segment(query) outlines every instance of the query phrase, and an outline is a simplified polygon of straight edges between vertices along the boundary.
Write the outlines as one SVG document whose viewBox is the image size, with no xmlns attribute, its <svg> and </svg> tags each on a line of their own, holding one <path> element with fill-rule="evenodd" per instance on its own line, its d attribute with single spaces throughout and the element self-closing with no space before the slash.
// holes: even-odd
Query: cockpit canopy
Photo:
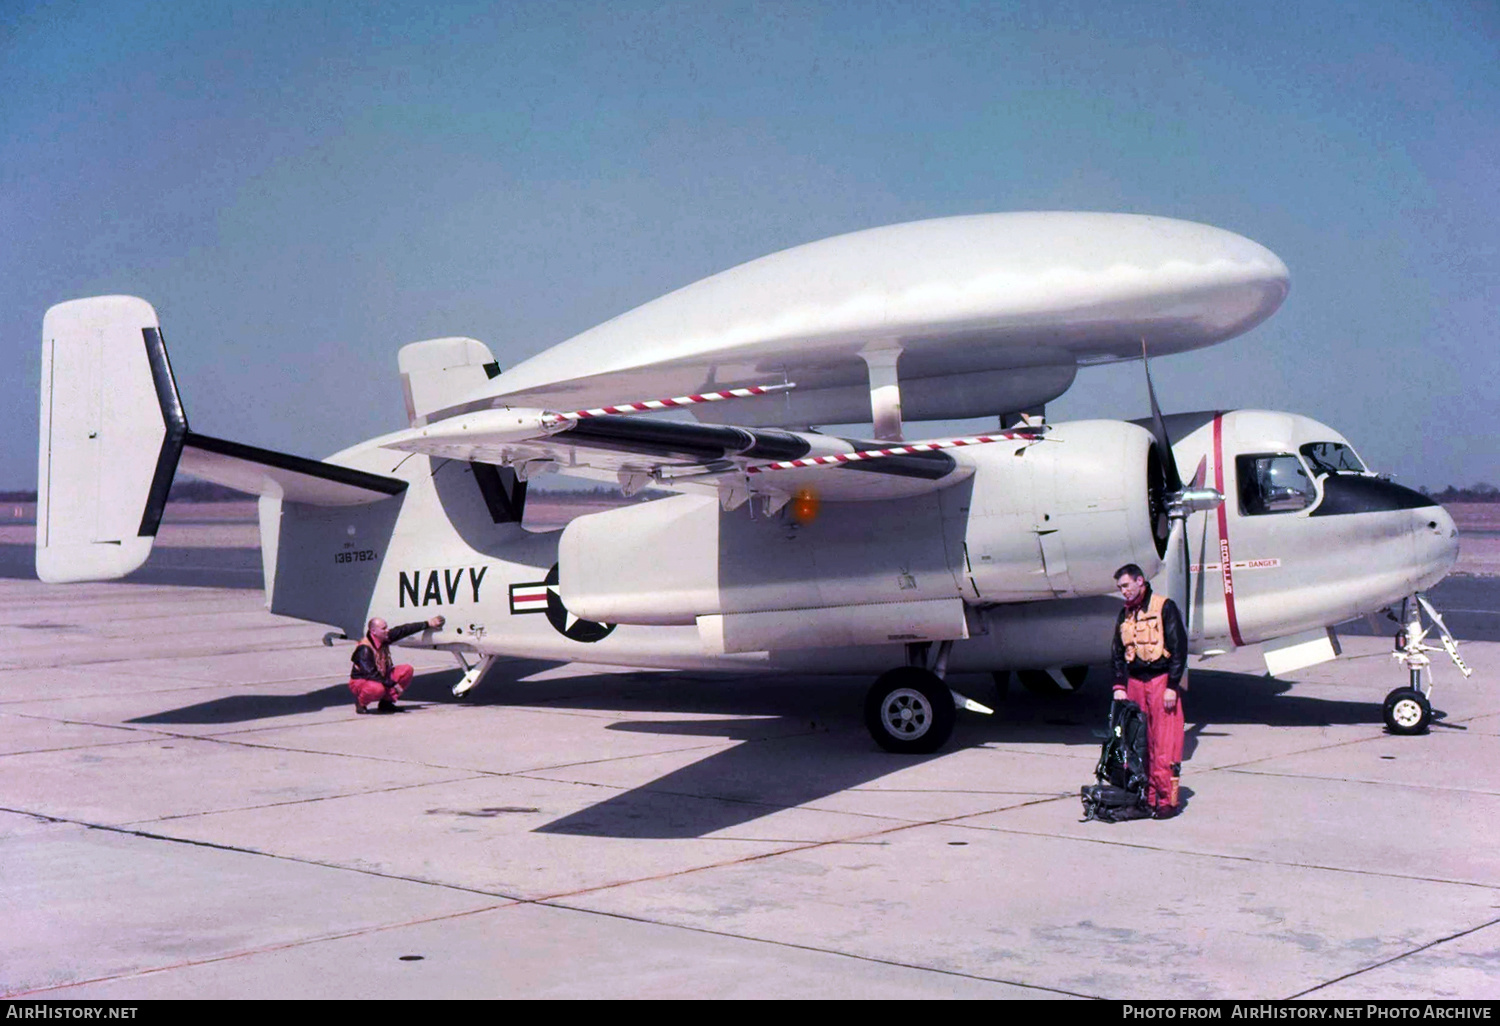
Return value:
<svg viewBox="0 0 1500 1026">
<path fill-rule="evenodd" d="M 1299 511 L 1315 504 L 1318 499 L 1317 479 L 1328 475 L 1347 474 L 1366 475 L 1370 473 L 1352 447 L 1343 442 L 1321 441 L 1303 444 L 1299 449 L 1300 456 L 1287 452 L 1242 454 L 1235 457 L 1241 514 L 1248 516 Z"/>
</svg>

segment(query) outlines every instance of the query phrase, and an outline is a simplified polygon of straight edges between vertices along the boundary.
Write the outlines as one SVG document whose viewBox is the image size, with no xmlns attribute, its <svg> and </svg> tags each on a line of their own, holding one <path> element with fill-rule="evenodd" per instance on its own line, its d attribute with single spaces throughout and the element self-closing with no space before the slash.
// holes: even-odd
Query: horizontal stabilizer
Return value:
<svg viewBox="0 0 1500 1026">
<path fill-rule="evenodd" d="M 375 502 L 402 492 L 404 480 L 199 435 L 189 430 L 154 308 L 136 297 L 112 296 L 75 300 L 52 307 L 44 317 L 39 441 L 36 570 L 41 581 L 57 583 L 121 578 L 141 566 L 149 556 L 176 470 L 253 494 L 318 505 L 348 505 Z"/>
<path fill-rule="evenodd" d="M 349 468 L 334 464 L 200 435 L 190 431 L 186 436 L 178 468 L 193 476 L 245 492 L 313 505 L 332 506 L 365 504 L 398 495 L 407 485 L 403 480 Z"/>
</svg>

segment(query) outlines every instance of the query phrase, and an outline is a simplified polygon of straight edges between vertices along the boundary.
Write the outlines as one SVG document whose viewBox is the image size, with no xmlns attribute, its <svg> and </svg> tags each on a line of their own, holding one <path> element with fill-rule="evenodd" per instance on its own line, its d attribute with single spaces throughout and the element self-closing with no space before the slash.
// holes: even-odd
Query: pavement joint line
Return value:
<svg viewBox="0 0 1500 1026">
<path fill-rule="evenodd" d="M 165 694 L 211 687 L 241 688 L 296 683 L 310 681 L 328 680 L 335 684 L 345 683 L 347 679 L 338 673 L 321 673 L 250 680 L 219 680 L 157 671 L 156 676 L 165 681 L 184 681 L 193 683 L 178 687 L 139 689 L 129 693 L 134 696 Z M 71 663 L 34 668 L 70 672 Z M 85 698 L 113 696 L 74 695 L 60 697 L 67 698 L 72 697 Z M 90 678 L 92 674 L 80 672 L 79 676 Z M 25 670 L 29 667 L 15 667 L 16 670 Z M 52 699 L 21 699 L 42 701 Z M 151 659 L 139 660 L 148 663 Z M 209 656 L 192 658 L 213 658 Z"/>
<path fill-rule="evenodd" d="M 855 834 L 842 838 L 807 842 L 777 851 L 758 853 L 694 867 L 690 867 L 626 881 L 617 881 L 553 894 L 530 900 L 540 903 L 547 903 L 632 885 L 676 878 L 705 871 L 732 867 L 825 847 L 881 838 L 891 834 L 921 827 L 951 825 L 962 826 L 953 821 L 984 813 L 974 813 L 961 816 L 945 817 L 922 821 L 906 821 L 881 829 Z"/>
<path fill-rule="evenodd" d="M 1500 884 L 1367 869 L 1282 860 L 1271 858 L 1169 847 L 1163 845 L 1100 837 L 1096 838 L 1044 832 L 1020 828 L 963 823 L 956 820 L 1012 811 L 1022 805 L 986 812 L 976 812 L 953 818 L 946 824 L 959 828 L 1052 839 L 1132 848 L 1162 854 L 1198 858 L 1216 859 L 1262 865 L 1399 880 L 1404 880 L 1452 886 L 1470 887 L 1493 891 L 1500 890 Z M 1063 795 L 1051 801 L 1062 800 L 1077 796 Z M 1042 804 L 1046 802 L 1035 802 L 1028 805 Z"/>
<path fill-rule="evenodd" d="M 177 837 L 124 827 L 99 824 L 16 809 L 0 808 L 0 812 L 11 812 L 48 822 L 62 823 L 147 839 L 209 848 L 359 874 L 504 899 L 508 904 L 494 907 L 501 908 L 511 904 L 534 904 L 563 908 L 562 899 L 688 875 L 706 870 L 723 868 L 771 859 L 783 855 L 854 843 L 868 843 L 893 833 L 923 826 L 948 825 L 967 816 L 947 817 L 926 821 L 900 823 L 887 828 L 849 837 L 793 844 L 789 847 L 651 876 L 613 882 L 537 898 L 523 898 L 447 883 L 285 855 L 232 845 Z M 761 941 L 769 944 L 842 955 L 880 964 L 888 964 L 958 976 L 970 975 L 931 967 L 920 966 L 783 942 Z M 1000 979 L 973 976 L 969 978 L 1053 992 L 1078 997 L 1095 996 Z M 676 924 L 639 920 L 657 925 L 697 930 L 706 933 L 716 932 L 693 927 L 680 927 Z M 82 981 L 45 989 L 52 990 L 98 981 Z M 585 909 L 571 909 L 591 914 L 616 915 L 611 913 Z M 103 979 L 127 978 L 144 974 L 137 972 Z M 203 961 L 220 961 L 239 955 L 224 955 Z M 760 941 L 759 938 L 743 937 L 739 939 Z M 719 934 L 735 938 L 739 935 Z M 159 969 L 145 972 L 163 971 Z M 633 917 L 617 916 L 628 919 Z"/>
<path fill-rule="evenodd" d="M 30 817 L 44 822 L 68 825 L 144 839 L 218 850 L 367 876 L 383 879 L 502 899 L 507 903 L 525 902 L 529 899 L 494 891 L 436 880 L 384 872 L 352 865 L 329 862 L 223 843 L 161 834 L 120 825 L 101 824 L 26 810 L 0 807 L 0 813 L 11 813 Z"/>
<path fill-rule="evenodd" d="M 1363 968 L 1355 970 L 1290 995 L 1282 1000 L 1292 1000 L 1303 997 L 1335 984 L 1386 966 L 1439 945 L 1447 943 L 1499 924 L 1500 918 L 1496 918 L 1478 925 L 1432 941 Z"/>
<path fill-rule="evenodd" d="M 822 808 L 806 803 L 792 805 L 784 803 L 652 788 L 645 786 L 630 787 L 582 781 L 559 780 L 543 777 L 527 777 L 533 779 L 579 786 L 593 786 L 607 788 L 621 794 L 643 793 L 660 796 L 722 803 L 768 809 L 772 812 L 802 809 L 832 815 L 840 815 L 898 823 L 915 823 L 923 822 L 890 815 Z"/>
<path fill-rule="evenodd" d="M 165 965 L 127 971 L 85 980 L 72 981 L 29 990 L 5 993 L 0 996 L 11 999 L 41 994 L 63 989 L 144 977 L 161 973 L 270 953 L 409 927 L 457 919 L 519 906 L 525 902 L 508 900 L 501 904 L 396 923 L 390 923 L 304 938 Z"/>
<path fill-rule="evenodd" d="M 446 779 L 404 784 L 295 799 L 277 802 L 177 814 L 123 822 L 120 826 L 131 826 L 253 811 L 320 802 L 344 798 L 353 798 L 379 794 L 387 794 L 430 786 L 458 783 L 486 778 L 480 773 Z"/>
<path fill-rule="evenodd" d="M 1305 780 L 1320 780 L 1330 782 L 1357 784 L 1374 784 L 1382 786 L 1395 786 L 1409 788 L 1492 796 L 1500 796 L 1500 791 L 1481 788 L 1414 782 L 1399 780 L 1383 780 L 1352 777 L 1321 776 L 1309 773 L 1280 772 L 1271 770 L 1231 768 L 1227 771 L 1235 774 Z"/>
<path fill-rule="evenodd" d="M 611 918 L 631 922 L 733 939 L 776 947 L 848 958 L 864 962 L 1016 987 L 1083 999 L 1104 1000 L 1103 996 L 1070 991 L 1058 988 L 995 977 L 991 977 L 944 968 L 875 957 L 836 949 L 710 929 L 695 925 L 662 921 L 620 912 L 575 906 L 548 899 L 534 901 L 529 903 L 556 909 Z"/>
<path fill-rule="evenodd" d="M 1314 754 L 1352 745 L 1363 744 L 1373 740 L 1378 740 L 1389 736 L 1382 733 L 1368 736 L 1326 743 L 1307 748 L 1298 749 L 1215 766 L 1207 768 L 1209 772 L 1219 772 L 1229 770 L 1234 770 L 1264 762 L 1296 756 Z"/>
<path fill-rule="evenodd" d="M 16 665 L 13 669 L 61 669 L 79 666 L 102 666 L 120 663 L 135 663 L 164 657 L 137 652 L 127 657 L 98 659 L 76 658 L 60 662 Z M 181 654 L 179 658 L 216 658 L 235 655 L 252 655 L 273 652 L 291 652 L 320 649 L 321 643 L 292 646 L 286 646 L 268 642 L 265 646 L 231 649 L 218 649 L 197 653 Z M 129 641 L 128 637 L 104 637 L 104 641 Z"/>
<path fill-rule="evenodd" d="M 894 815 L 829 808 L 815 803 L 822 799 L 796 804 L 789 804 L 708 794 L 650 788 L 649 786 L 629 786 L 542 776 L 526 773 L 516 773 L 518 777 L 574 786 L 603 788 L 621 794 L 641 792 L 661 796 L 718 802 L 764 808 L 774 811 L 791 811 L 800 809 L 830 815 L 848 816 L 890 822 L 920 825 L 930 822 L 926 820 L 913 820 Z M 1007 805 L 973 814 L 980 815 L 1006 811 L 1012 808 L 1023 807 Z M 924 791 L 923 793 L 954 793 L 938 791 Z M 807 841 L 809 844 L 836 843 Z M 881 793 L 873 790 L 865 793 Z M 1042 800 L 1054 800 L 1049 796 Z"/>
<path fill-rule="evenodd" d="M 456 772 L 470 773 L 491 777 L 521 776 L 525 774 L 579 766 L 603 764 L 654 755 L 673 754 L 718 746 L 704 745 L 580 762 L 568 763 L 555 767 L 548 766 L 515 770 L 490 770 L 358 753 L 340 752 L 238 740 L 238 735 L 247 731 L 224 734 L 205 734 L 183 733 L 150 727 L 159 737 L 142 740 L 159 740 L 165 738 L 199 741 L 263 750 L 356 759 Z M 290 728 L 326 725 L 329 720 L 313 724 L 285 725 Z"/>
<path fill-rule="evenodd" d="M 559 765 L 511 770 L 490 770 L 358 753 L 337 752 L 235 740 L 240 732 L 226 735 L 170 735 L 185 738 L 265 750 L 361 759 L 434 769 L 473 773 L 489 777 L 523 776 L 530 773 L 540 773 L 560 769 L 625 761 L 649 756 L 674 754 L 718 747 L 714 745 L 701 745 L 678 749 L 665 749 L 655 752 L 568 763 Z M 306 724 L 302 726 L 326 725 L 326 721 L 321 724 Z"/>
</svg>

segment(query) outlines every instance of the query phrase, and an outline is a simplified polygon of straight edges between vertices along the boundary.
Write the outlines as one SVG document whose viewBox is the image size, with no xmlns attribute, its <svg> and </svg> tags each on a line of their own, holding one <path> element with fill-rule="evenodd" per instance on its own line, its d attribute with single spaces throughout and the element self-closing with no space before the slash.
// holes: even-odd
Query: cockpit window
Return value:
<svg viewBox="0 0 1500 1026">
<path fill-rule="evenodd" d="M 1301 460 L 1293 454 L 1269 454 L 1265 455 L 1242 455 L 1235 458 L 1242 516 L 1292 512 L 1304 509 L 1316 501 L 1316 487 Z"/>
<path fill-rule="evenodd" d="M 1367 469 L 1349 445 L 1336 442 L 1316 442 L 1303 445 L 1300 450 L 1315 474 L 1320 476 L 1329 473 L 1366 473 Z"/>
</svg>

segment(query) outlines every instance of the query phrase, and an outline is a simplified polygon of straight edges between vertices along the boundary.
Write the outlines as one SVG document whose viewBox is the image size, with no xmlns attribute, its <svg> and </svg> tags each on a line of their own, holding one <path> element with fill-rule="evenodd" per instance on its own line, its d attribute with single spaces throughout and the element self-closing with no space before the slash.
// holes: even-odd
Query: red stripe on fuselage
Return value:
<svg viewBox="0 0 1500 1026">
<path fill-rule="evenodd" d="M 1239 629 L 1235 604 L 1231 552 L 1228 538 L 1227 498 L 1218 506 L 1219 557 L 1222 568 L 1222 583 L 1227 620 L 1232 640 L 1236 646 L 1244 646 Z M 1215 487 L 1223 496 L 1225 487 L 1222 436 L 1222 414 L 1215 414 L 1213 436 L 1215 471 Z"/>
</svg>

